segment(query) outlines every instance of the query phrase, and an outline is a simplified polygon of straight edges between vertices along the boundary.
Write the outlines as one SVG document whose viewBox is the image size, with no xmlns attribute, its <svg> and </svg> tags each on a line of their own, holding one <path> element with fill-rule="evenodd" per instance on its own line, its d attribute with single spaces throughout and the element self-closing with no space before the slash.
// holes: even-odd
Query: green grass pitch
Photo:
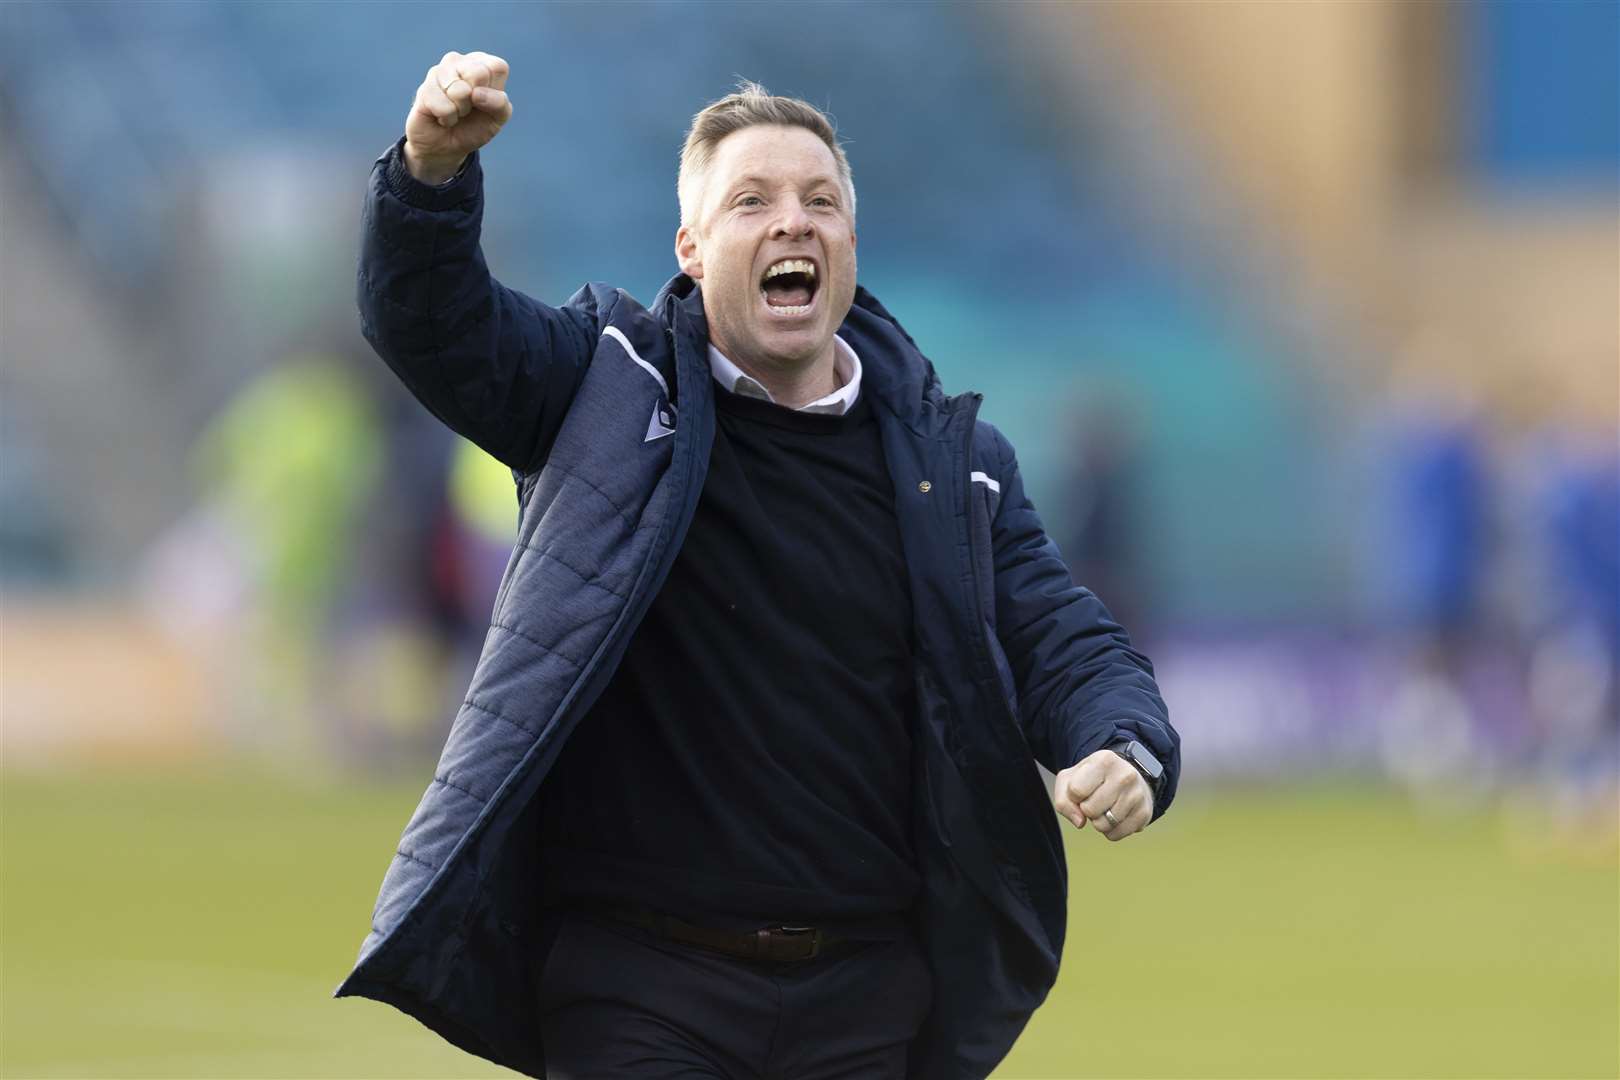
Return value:
<svg viewBox="0 0 1620 1080">
<path fill-rule="evenodd" d="M 1398 795 L 1378 787 L 1332 784 L 1286 791 L 1186 791 L 1174 813 L 1141 837 L 1116 845 L 1070 830 L 1071 931 L 1058 986 L 996 1076 L 1006 1078 L 1117 1076 L 1186 1077 L 1613 1077 L 1620 1073 L 1620 880 L 1612 847 L 1542 849 L 1517 837 L 1497 811 L 1421 814 Z M 238 766 L 215 764 L 148 772 L 4 773 L 0 1073 L 6 1077 L 471 1077 L 509 1074 L 455 1051 L 400 1014 L 376 1003 L 328 998 L 356 953 L 391 846 L 422 789 L 416 782 L 384 785 L 288 780 Z"/>
</svg>

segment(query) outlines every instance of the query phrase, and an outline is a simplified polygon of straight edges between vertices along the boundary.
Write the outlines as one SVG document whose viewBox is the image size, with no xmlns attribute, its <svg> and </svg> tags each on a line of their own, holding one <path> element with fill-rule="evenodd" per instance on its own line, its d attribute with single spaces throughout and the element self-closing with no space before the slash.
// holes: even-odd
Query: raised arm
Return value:
<svg viewBox="0 0 1620 1080">
<path fill-rule="evenodd" d="M 490 53 L 450 53 L 429 69 L 414 98 L 402 138 L 375 162 L 364 209 L 357 292 L 362 331 L 368 342 L 418 399 L 447 425 L 511 467 L 525 472 L 539 464 L 578 386 L 600 331 L 597 292 L 583 290 L 559 309 L 502 286 L 489 273 L 480 247 L 483 195 L 479 149 L 493 139 L 513 113 L 505 88 L 509 65 Z"/>
</svg>

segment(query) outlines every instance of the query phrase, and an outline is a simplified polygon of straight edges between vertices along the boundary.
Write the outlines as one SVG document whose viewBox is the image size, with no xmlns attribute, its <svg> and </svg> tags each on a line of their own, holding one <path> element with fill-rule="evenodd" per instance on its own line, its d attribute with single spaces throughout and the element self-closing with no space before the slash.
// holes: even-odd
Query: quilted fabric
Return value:
<svg viewBox="0 0 1620 1080">
<path fill-rule="evenodd" d="M 535 796 L 567 735 L 603 689 L 678 551 L 702 485 L 714 423 L 701 297 L 691 279 L 675 277 L 647 309 L 621 291 L 593 283 L 557 309 L 503 287 L 489 275 L 478 244 L 483 195 L 477 154 L 449 185 L 430 189 L 408 177 L 395 146 L 377 161 L 366 200 L 358 283 L 362 330 L 377 352 L 433 414 L 513 468 L 520 507 L 518 537 L 497 597 L 483 652 L 434 774 L 392 857 L 356 967 L 335 993 L 389 1001 L 465 1049 L 531 1075 L 544 1075 L 544 1052 L 533 1013 L 538 896 L 545 868 L 535 864 Z M 914 917 L 937 981 L 934 1008 L 910 1055 L 914 1077 L 984 1077 L 1005 1054 L 1054 981 L 1064 936 L 1067 876 L 1055 817 L 1033 761 L 1059 769 L 1125 735 L 1143 740 L 1165 763 L 1169 781 L 1157 814 L 1172 802 L 1180 747 L 1147 663 L 1091 592 L 1076 587 L 1023 490 L 1010 444 L 978 416 L 978 395 L 945 396 L 932 366 L 882 305 L 862 288 L 841 333 L 864 360 L 863 390 L 876 401 L 916 611 L 918 724 L 913 789 L 916 850 L 925 885 Z M 653 416 L 675 420 L 673 437 L 647 438 Z"/>
</svg>

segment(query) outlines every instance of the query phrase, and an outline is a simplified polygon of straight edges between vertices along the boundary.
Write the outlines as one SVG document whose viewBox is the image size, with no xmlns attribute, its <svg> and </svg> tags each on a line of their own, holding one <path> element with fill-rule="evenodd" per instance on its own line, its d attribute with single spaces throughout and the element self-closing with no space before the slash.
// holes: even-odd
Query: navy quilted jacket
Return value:
<svg viewBox="0 0 1620 1080">
<path fill-rule="evenodd" d="M 544 1050 L 533 1011 L 538 884 L 535 796 L 570 732 L 604 688 L 678 552 L 702 488 L 715 423 L 701 298 L 692 280 L 677 275 L 647 309 L 622 291 L 593 283 L 554 309 L 493 281 L 479 248 L 483 180 L 477 155 L 448 187 L 427 188 L 406 173 L 397 142 L 374 167 L 365 206 L 357 293 L 365 337 L 411 390 L 440 419 L 513 469 L 520 508 L 517 540 L 497 596 L 483 652 L 436 769 L 389 866 L 356 967 L 335 993 L 388 1001 L 462 1048 L 528 1074 L 544 1075 Z M 913 791 L 916 856 L 925 882 L 914 918 L 935 975 L 935 1007 L 911 1054 L 913 1077 L 984 1077 L 1005 1054 L 1054 981 L 1064 937 L 1067 877 L 1057 819 L 1033 762 L 1058 770 L 1123 737 L 1140 738 L 1166 765 L 1169 783 L 1155 813 L 1170 805 L 1179 766 L 1178 742 L 1147 662 L 1090 592 L 1075 586 L 1025 494 L 1010 444 L 977 414 L 979 395 L 946 396 L 931 365 L 887 311 L 862 288 L 840 332 L 864 360 L 863 390 L 876 404 L 914 600 L 918 715 Z"/>
</svg>

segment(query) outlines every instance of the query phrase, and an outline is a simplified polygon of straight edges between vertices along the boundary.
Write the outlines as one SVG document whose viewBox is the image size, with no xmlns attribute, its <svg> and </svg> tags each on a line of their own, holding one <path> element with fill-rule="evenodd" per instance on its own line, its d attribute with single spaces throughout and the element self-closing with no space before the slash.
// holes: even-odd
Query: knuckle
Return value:
<svg viewBox="0 0 1620 1080">
<path fill-rule="evenodd" d="M 440 65 L 448 65 L 453 63 L 461 58 L 462 54 L 454 51 L 447 51 L 441 58 Z"/>
</svg>

